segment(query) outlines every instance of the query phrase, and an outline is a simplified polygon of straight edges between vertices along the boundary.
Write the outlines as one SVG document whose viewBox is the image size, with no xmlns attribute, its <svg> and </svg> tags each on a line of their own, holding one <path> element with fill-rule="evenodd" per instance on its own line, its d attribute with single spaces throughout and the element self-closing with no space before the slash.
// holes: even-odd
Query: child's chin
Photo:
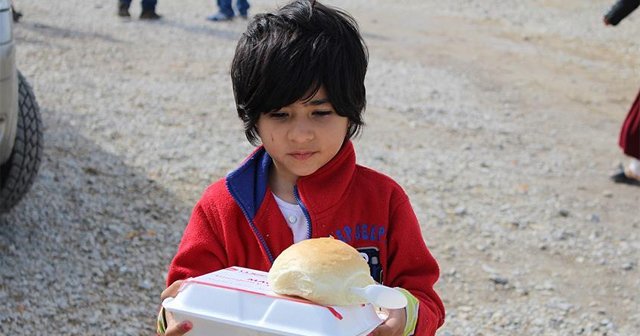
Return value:
<svg viewBox="0 0 640 336">
<path fill-rule="evenodd" d="M 311 169 L 301 170 L 295 173 L 300 177 L 304 177 L 309 176 L 315 173 L 319 168 L 315 168 L 317 169 Z"/>
</svg>

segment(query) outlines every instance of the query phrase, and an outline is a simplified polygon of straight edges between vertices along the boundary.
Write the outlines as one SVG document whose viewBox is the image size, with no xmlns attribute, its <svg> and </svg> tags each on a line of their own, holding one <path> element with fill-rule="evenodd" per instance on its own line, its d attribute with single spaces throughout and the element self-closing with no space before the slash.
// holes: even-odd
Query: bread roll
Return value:
<svg viewBox="0 0 640 336">
<path fill-rule="evenodd" d="M 323 305 L 350 305 L 366 303 L 364 299 L 351 293 L 351 287 L 364 287 L 375 283 L 372 277 L 367 263 L 357 250 L 344 242 L 331 238 L 316 238 L 301 241 L 284 250 L 275 260 L 268 274 L 268 280 L 272 290 L 278 294 L 298 296 Z"/>
</svg>

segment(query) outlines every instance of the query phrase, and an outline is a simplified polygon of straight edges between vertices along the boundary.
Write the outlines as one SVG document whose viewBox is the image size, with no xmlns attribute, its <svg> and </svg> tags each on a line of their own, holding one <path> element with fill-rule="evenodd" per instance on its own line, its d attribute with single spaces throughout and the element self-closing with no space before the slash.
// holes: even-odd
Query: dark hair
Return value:
<svg viewBox="0 0 640 336">
<path fill-rule="evenodd" d="M 347 137 L 350 138 L 359 133 L 360 129 L 363 124 L 362 115 L 366 105 L 366 93 L 364 82 L 368 61 L 368 51 L 360 34 L 356 21 L 348 14 L 341 10 L 328 7 L 316 1 L 306 0 L 296 0 L 273 13 L 256 15 L 238 42 L 231 68 L 231 76 L 238 115 L 243 120 L 246 138 L 254 145 L 258 142 L 256 123 L 261 115 L 291 104 L 301 99 L 310 99 L 322 85 L 325 89 L 329 100 L 338 114 L 349 119 Z"/>
</svg>

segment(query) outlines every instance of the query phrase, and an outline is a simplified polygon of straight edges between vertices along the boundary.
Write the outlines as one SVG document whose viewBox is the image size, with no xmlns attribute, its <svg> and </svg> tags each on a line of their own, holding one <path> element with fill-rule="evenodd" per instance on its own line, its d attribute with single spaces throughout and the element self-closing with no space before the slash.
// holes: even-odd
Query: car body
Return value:
<svg viewBox="0 0 640 336">
<path fill-rule="evenodd" d="M 5 163 L 9 158 L 11 154 L 15 139 L 16 127 L 16 121 L 18 113 L 18 85 L 15 58 L 15 44 L 13 39 L 12 20 L 11 8 L 8 0 L 0 0 L 0 164 Z"/>
</svg>

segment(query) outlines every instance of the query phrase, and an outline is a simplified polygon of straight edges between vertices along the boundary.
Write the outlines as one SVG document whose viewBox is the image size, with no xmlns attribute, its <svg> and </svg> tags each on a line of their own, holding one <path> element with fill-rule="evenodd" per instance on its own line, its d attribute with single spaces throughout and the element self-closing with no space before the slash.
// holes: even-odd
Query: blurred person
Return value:
<svg viewBox="0 0 640 336">
<path fill-rule="evenodd" d="M 214 21 L 228 21 L 233 20 L 235 15 L 234 11 L 232 7 L 232 0 L 217 0 L 218 12 L 214 14 L 207 17 L 207 20 Z M 236 8 L 240 17 L 244 19 L 248 19 L 248 10 L 250 7 L 248 0 L 236 0 Z"/>
<path fill-rule="evenodd" d="M 619 137 L 619 145 L 622 149 L 625 155 L 630 156 L 630 162 L 626 165 L 620 165 L 617 170 L 610 178 L 617 183 L 623 183 L 635 185 L 640 185 L 640 92 L 639 92 L 626 117 L 622 125 Z M 608 26 L 611 25 L 615 26 L 636 9 L 640 4 L 640 0 L 618 0 L 612 7 L 603 17 L 604 24 Z"/>
<path fill-rule="evenodd" d="M 157 0 L 141 0 L 142 11 L 139 18 L 143 20 L 157 20 L 162 17 L 156 13 Z M 119 0 L 119 5 L 118 16 L 123 17 L 130 17 L 129 8 L 131 4 L 131 0 Z"/>
</svg>

